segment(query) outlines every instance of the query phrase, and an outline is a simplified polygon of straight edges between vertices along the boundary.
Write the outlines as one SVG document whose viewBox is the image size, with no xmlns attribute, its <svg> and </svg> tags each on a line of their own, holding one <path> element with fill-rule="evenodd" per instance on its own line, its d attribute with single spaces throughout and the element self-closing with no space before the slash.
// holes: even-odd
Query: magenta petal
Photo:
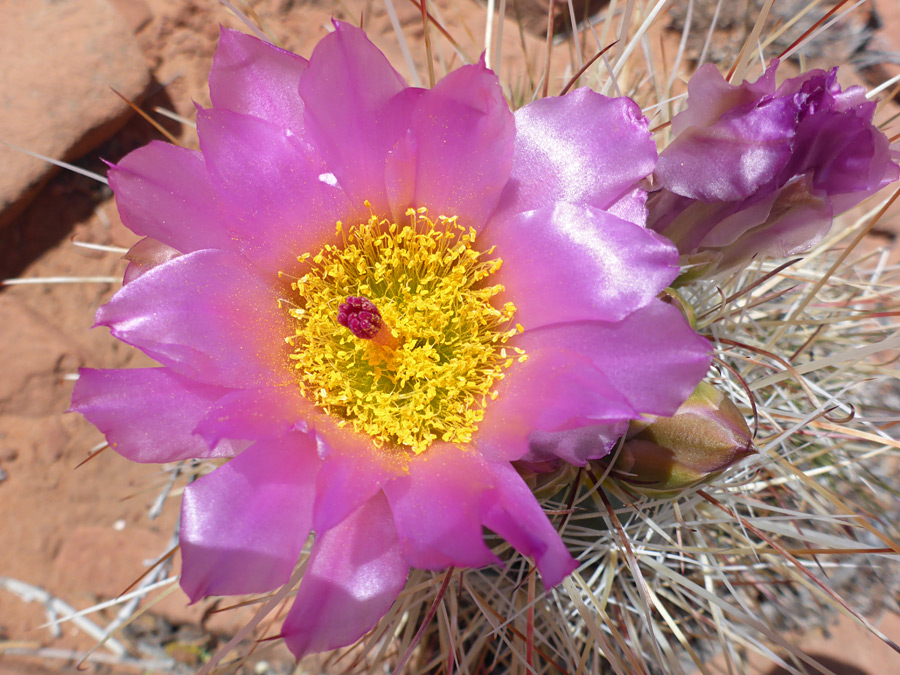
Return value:
<svg viewBox="0 0 900 675">
<path fill-rule="evenodd" d="M 364 504 L 334 528 L 317 535 L 311 556 L 293 605 L 282 627 L 282 635 L 288 647 L 298 660 L 309 653 L 333 649 L 351 644 L 366 634 L 389 609 L 406 582 L 409 566 L 401 553 L 389 506 L 381 494 Z"/>
<path fill-rule="evenodd" d="M 508 463 L 489 463 L 488 468 L 494 478 L 495 489 L 488 493 L 483 510 L 483 524 L 505 539 L 523 555 L 533 557 L 546 587 L 556 586 L 579 565 L 568 552 L 560 536 L 519 474 Z"/>
<path fill-rule="evenodd" d="M 283 337 L 292 334 L 285 313 L 278 308 L 276 288 L 262 281 L 242 258 L 222 251 L 206 250 L 180 256 L 154 268 L 118 291 L 109 302 L 97 311 L 97 324 L 108 326 L 115 337 L 140 349 L 153 358 L 181 374 L 206 383 L 238 388 L 266 386 L 290 379 L 290 366 L 285 364 L 286 358 Z"/>
<path fill-rule="evenodd" d="M 415 136 L 411 130 L 407 130 L 397 141 L 393 148 L 389 151 L 385 168 L 385 178 L 386 194 L 395 222 L 401 223 L 408 222 L 407 210 L 415 204 L 416 184 L 416 166 L 417 144 Z M 417 92 L 424 91 L 410 88 L 397 97 L 402 97 L 408 92 Z M 432 214 L 433 217 L 441 214 Z"/>
<path fill-rule="evenodd" d="M 643 227 L 646 223 L 648 214 L 647 201 L 648 197 L 645 189 L 641 187 L 637 187 L 623 196 L 606 210 L 611 214 L 619 218 L 639 225 Z"/>
<path fill-rule="evenodd" d="M 696 105 L 690 105 L 672 119 L 672 131 L 677 136 L 690 126 L 700 127 L 711 126 L 724 114 L 734 109 L 751 110 L 761 99 L 769 97 L 775 93 L 775 74 L 779 63 L 777 59 L 771 62 L 765 73 L 754 82 L 745 81 L 739 85 L 733 85 L 727 82 L 716 66 L 711 63 L 703 65 L 692 75 L 688 84 L 689 104 L 692 99 L 696 101 Z"/>
<path fill-rule="evenodd" d="M 493 222 L 486 233 L 489 244 L 496 245 L 496 255 L 504 262 L 496 280 L 507 288 L 508 298 L 517 306 L 516 321 L 530 329 L 556 323 L 586 320 L 615 321 L 646 305 L 678 275 L 678 252 L 666 239 L 639 226 L 592 207 L 557 202 L 552 206 Z"/>
<path fill-rule="evenodd" d="M 305 123 L 317 148 L 349 197 L 354 208 L 361 208 L 364 201 L 369 200 L 377 213 L 386 214 L 390 212 L 385 190 L 385 162 L 388 152 L 408 126 L 408 114 L 387 113 L 386 109 L 392 98 L 406 88 L 404 80 L 391 66 L 384 55 L 370 42 L 363 31 L 342 22 L 335 22 L 336 30 L 321 40 L 313 52 L 307 69 L 301 77 L 299 90 L 305 104 Z"/>
<path fill-rule="evenodd" d="M 194 458 L 229 457 L 235 452 L 227 440 L 208 445 L 200 436 L 193 433 L 196 424 L 220 398 L 228 393 L 228 389 L 198 383 L 163 368 L 150 368 L 115 370 L 96 370 L 82 368 L 75 386 L 70 410 L 82 414 L 105 435 L 110 446 L 120 454 L 133 461 L 162 463 Z"/>
<path fill-rule="evenodd" d="M 428 448 L 426 453 L 410 461 L 409 475 L 393 480 L 385 485 L 384 491 L 390 503 L 404 555 L 411 566 L 424 569 L 443 569 L 449 566 L 479 567 L 500 562 L 483 541 L 481 522 L 481 503 L 484 492 L 491 487 L 491 478 L 481 457 L 470 449 L 463 449 L 437 442 Z"/>
<path fill-rule="evenodd" d="M 540 349 L 529 353 L 526 363 L 514 365 L 497 387 L 498 397 L 486 407 L 484 418 L 473 440 L 480 453 L 490 460 L 517 460 L 527 454 L 532 433 L 536 431 L 553 431 L 613 420 L 631 419 L 639 414 L 587 356 L 566 350 L 562 343 L 558 343 L 555 349 Z M 564 458 L 575 464 L 584 464 L 572 458 Z"/>
<path fill-rule="evenodd" d="M 119 164 L 110 168 L 108 177 L 122 221 L 131 230 L 141 236 L 149 236 L 184 253 L 207 248 L 236 249 L 224 224 L 226 220 L 210 181 L 202 155 L 197 152 L 158 141 L 154 141 L 124 157 Z"/>
<path fill-rule="evenodd" d="M 692 392 L 708 370 L 711 350 L 708 342 L 693 331 L 677 309 L 655 299 L 647 306 L 622 321 L 613 323 L 584 322 L 553 326 L 525 333 L 516 340 L 534 359 L 549 353 L 555 360 L 564 357 L 559 345 L 589 360 L 602 375 L 601 382 L 624 401 L 620 411 L 629 413 L 616 415 L 613 407 L 606 408 L 606 419 L 599 424 L 585 417 L 580 424 L 571 423 L 563 427 L 535 426 L 529 437 L 528 452 L 519 458 L 532 463 L 559 459 L 581 467 L 588 461 L 606 456 L 627 428 L 628 420 L 644 414 L 671 415 Z M 504 440 L 517 431 L 515 425 L 504 425 L 502 395 L 487 409 L 482 427 L 486 439 L 483 451 L 491 457 L 503 457 Z M 597 378 L 586 369 L 584 375 L 594 382 Z M 575 410 L 586 402 L 569 403 Z M 513 387 L 514 370 L 507 377 Z M 493 424 L 491 415 L 497 415 L 499 424 Z M 558 414 L 562 418 L 566 410 L 563 406 Z M 600 398 L 601 390 L 594 389 L 595 395 Z M 578 390 L 573 382 L 572 395 Z M 493 413 L 493 406 L 498 406 L 499 412 Z"/>
<path fill-rule="evenodd" d="M 775 99 L 762 104 L 750 111 L 725 115 L 711 127 L 689 127 L 673 140 L 660 155 L 656 173 L 661 185 L 677 194 L 708 202 L 742 199 L 750 196 L 782 170 L 790 160 L 794 141 L 797 107 L 792 99 Z"/>
<path fill-rule="evenodd" d="M 792 173 L 810 172 L 815 190 L 830 195 L 835 214 L 840 213 L 852 207 L 880 188 L 897 179 L 897 165 L 891 162 L 890 142 L 883 132 L 871 125 L 871 112 L 865 117 L 834 114 L 811 115 L 798 125 L 796 142 L 799 147 L 792 160 L 788 171 Z"/>
<path fill-rule="evenodd" d="M 210 98 L 214 107 L 264 119 L 283 129 L 289 129 L 297 137 L 303 137 L 303 103 L 298 91 L 300 76 L 308 64 L 306 59 L 238 31 L 222 28 L 209 77 Z"/>
<path fill-rule="evenodd" d="M 558 201 L 582 203 L 606 210 L 637 186 L 639 182 L 653 171 L 657 156 L 656 146 L 648 130 L 648 123 L 637 105 L 628 98 L 607 98 L 584 87 L 562 97 L 544 98 L 520 108 L 515 115 L 516 134 L 512 181 L 502 206 L 510 214 L 549 206 Z"/>
<path fill-rule="evenodd" d="M 742 244 L 734 246 L 736 242 L 748 232 L 767 221 L 782 190 L 771 192 L 764 192 L 744 201 L 737 207 L 732 203 L 708 204 L 694 201 L 670 223 L 670 231 L 677 236 L 688 228 L 692 228 L 690 242 L 698 242 L 694 246 L 706 249 L 718 249 L 732 246 L 748 261 L 760 252 L 747 248 Z M 797 187 L 810 186 L 809 177 L 801 177 L 799 181 L 794 181 Z M 686 198 L 675 197 L 679 205 L 687 204 Z M 707 223 L 711 228 L 708 232 L 704 232 L 704 227 Z M 662 193 L 667 199 L 672 193 Z M 803 198 L 802 194 L 796 194 L 792 196 Z M 676 213 L 677 205 L 670 213 Z M 705 218 L 712 214 L 716 218 Z M 830 226 L 830 221 L 825 227 Z"/>
<path fill-rule="evenodd" d="M 255 440 L 280 437 L 293 431 L 308 431 L 308 425 L 306 421 L 313 413 L 311 404 L 304 398 L 295 384 L 290 383 L 282 386 L 259 389 L 233 391 L 216 402 L 196 427 L 195 432 L 205 438 L 208 443 L 213 443 L 222 438 L 229 438 Z"/>
<path fill-rule="evenodd" d="M 185 488 L 182 505 L 180 543 L 182 558 L 181 586 L 192 601 L 211 595 L 258 593 L 268 591 L 288 581 L 310 531 L 315 478 L 319 463 L 313 438 L 305 434 L 293 434 L 277 441 L 258 442 L 224 465 Z"/>
<path fill-rule="evenodd" d="M 379 492 L 386 481 L 401 472 L 402 468 L 387 457 L 381 455 L 368 436 L 356 432 L 349 428 L 340 428 L 327 416 L 321 415 L 311 420 L 316 430 L 319 446 L 319 455 L 323 460 L 317 483 L 317 491 L 314 509 L 314 529 L 318 532 L 330 529 Z"/>
<path fill-rule="evenodd" d="M 796 194 L 791 194 L 792 183 L 806 182 L 806 176 L 790 183 L 776 193 L 772 211 L 765 223 L 745 230 L 741 235 L 738 244 L 720 249 L 708 249 L 722 253 L 718 265 L 724 268 L 749 263 L 753 254 L 765 249 L 767 255 L 783 257 L 803 253 L 822 240 L 830 228 L 834 214 L 831 203 L 823 193 L 807 193 L 805 197 L 798 199 Z M 790 209 L 779 208 L 784 204 L 790 204 Z M 732 220 L 740 218 L 740 212 Z M 718 228 L 710 234 L 717 234 Z"/>
<path fill-rule="evenodd" d="M 442 79 L 433 89 L 422 94 L 413 113 L 411 129 L 415 140 L 415 195 L 409 203 L 394 206 L 394 214 L 410 206 L 426 206 L 432 218 L 442 215 L 457 216 L 462 226 L 480 228 L 494 210 L 509 176 L 512 161 L 515 130 L 514 120 L 495 74 L 481 63 L 456 69 Z"/>
<path fill-rule="evenodd" d="M 603 373 L 615 389 L 623 395 L 635 410 L 642 414 L 672 415 L 706 374 L 711 358 L 711 348 L 708 341 L 693 331 L 679 311 L 672 306 L 655 299 L 647 306 L 621 321 L 612 323 L 585 322 L 553 326 L 527 332 L 518 338 L 518 343 L 528 354 L 558 350 L 561 345 L 592 360 L 594 366 Z"/>
<path fill-rule="evenodd" d="M 298 139 L 291 137 L 289 132 L 263 120 L 222 110 L 214 109 L 198 112 L 198 133 L 211 178 L 231 216 L 244 253 L 251 261 L 270 274 L 292 271 L 297 265 L 296 258 L 305 252 L 316 254 L 325 243 L 334 237 L 336 221 L 347 215 L 350 209 L 343 192 L 334 185 L 334 177 L 328 174 L 320 158 Z"/>
<path fill-rule="evenodd" d="M 628 431 L 628 421 L 622 420 L 605 424 L 587 426 L 557 431 L 534 431 L 530 437 L 529 452 L 521 458 L 520 462 L 524 462 L 532 465 L 546 462 L 557 463 L 561 460 L 574 466 L 585 466 L 589 461 L 603 458 L 610 454 L 621 437 Z"/>
</svg>

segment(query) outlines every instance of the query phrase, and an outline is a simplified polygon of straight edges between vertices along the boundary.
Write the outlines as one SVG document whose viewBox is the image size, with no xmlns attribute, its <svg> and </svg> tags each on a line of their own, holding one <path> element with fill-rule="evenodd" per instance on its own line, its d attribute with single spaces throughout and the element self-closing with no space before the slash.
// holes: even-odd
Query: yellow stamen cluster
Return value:
<svg viewBox="0 0 900 675">
<path fill-rule="evenodd" d="M 346 230 L 339 221 L 336 232 L 343 243 L 326 246 L 316 255 L 305 254 L 298 259 L 309 266 L 307 273 L 292 285 L 300 299 L 290 313 L 296 320 L 295 333 L 286 339 L 295 348 L 292 357 L 302 392 L 325 411 L 373 438 L 379 446 L 401 446 L 420 454 L 435 440 L 466 444 L 483 418 L 485 402 L 496 395 L 492 388 L 512 362 L 526 358 L 521 349 L 504 347 L 507 340 L 522 329 L 511 326 L 516 307 L 510 302 L 498 309 L 490 303 L 504 288 L 485 281 L 501 267 L 500 259 L 483 259 L 494 251 L 480 252 L 474 248 L 475 232 L 458 224 L 456 217 L 430 220 L 425 209 L 408 210 L 409 224 L 400 225 L 372 216 L 368 222 Z M 347 296 L 363 296 L 374 302 L 397 341 L 395 350 L 357 337 L 336 321 L 337 309 Z"/>
</svg>

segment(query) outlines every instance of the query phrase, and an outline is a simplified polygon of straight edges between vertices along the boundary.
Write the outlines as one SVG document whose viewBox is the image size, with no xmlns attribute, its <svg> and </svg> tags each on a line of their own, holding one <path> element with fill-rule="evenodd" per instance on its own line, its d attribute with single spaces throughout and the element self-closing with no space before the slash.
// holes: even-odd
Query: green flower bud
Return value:
<svg viewBox="0 0 900 675">
<path fill-rule="evenodd" d="M 728 468 L 756 452 L 752 442 L 750 431 L 742 414 L 730 399 L 709 384 L 702 382 L 672 417 L 654 417 L 633 421 L 609 475 L 633 491 L 650 497 L 663 498 L 676 496 L 687 489 L 712 480 Z"/>
<path fill-rule="evenodd" d="M 712 275 L 723 256 L 721 252 L 707 250 L 681 255 L 679 262 L 681 268 L 681 272 L 677 279 L 673 282 L 673 287 L 683 287 L 696 280 L 707 277 Z"/>
<path fill-rule="evenodd" d="M 660 299 L 667 303 L 675 306 L 685 317 L 691 327 L 696 330 L 697 326 L 697 319 L 695 311 L 693 308 L 674 287 L 668 287 L 662 292 Z"/>
</svg>

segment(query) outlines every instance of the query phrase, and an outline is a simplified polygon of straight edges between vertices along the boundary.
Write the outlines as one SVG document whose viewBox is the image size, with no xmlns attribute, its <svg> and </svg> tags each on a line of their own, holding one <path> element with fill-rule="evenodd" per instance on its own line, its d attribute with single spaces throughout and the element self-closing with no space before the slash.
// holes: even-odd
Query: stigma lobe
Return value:
<svg viewBox="0 0 900 675">
<path fill-rule="evenodd" d="M 337 320 L 339 324 L 349 329 L 353 335 L 359 338 L 369 340 L 373 339 L 382 327 L 383 321 L 379 310 L 368 298 L 356 296 L 350 296 L 339 306 Z"/>
</svg>

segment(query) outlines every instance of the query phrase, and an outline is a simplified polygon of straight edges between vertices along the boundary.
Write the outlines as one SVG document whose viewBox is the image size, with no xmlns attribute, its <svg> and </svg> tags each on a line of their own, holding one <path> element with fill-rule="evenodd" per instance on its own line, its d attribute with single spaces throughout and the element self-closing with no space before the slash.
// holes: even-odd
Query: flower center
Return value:
<svg viewBox="0 0 900 675">
<path fill-rule="evenodd" d="M 294 334 L 286 338 L 295 350 L 291 356 L 302 392 L 323 410 L 373 438 L 378 446 L 403 446 L 419 454 L 436 440 L 466 444 L 483 418 L 485 403 L 496 396 L 493 386 L 514 361 L 527 358 L 521 349 L 504 347 L 506 342 L 522 328 L 511 325 L 516 306 L 509 302 L 498 309 L 491 302 L 504 288 L 486 281 L 501 268 L 501 259 L 487 259 L 494 249 L 484 252 L 475 249 L 475 232 L 458 225 L 456 217 L 430 220 L 424 208 L 406 211 L 410 222 L 403 226 L 372 216 L 367 222 L 345 230 L 341 222 L 336 223 L 341 244 L 325 246 L 317 255 L 303 254 L 298 260 L 309 265 L 307 273 L 292 285 L 300 300 L 289 312 L 296 321 Z"/>
</svg>

